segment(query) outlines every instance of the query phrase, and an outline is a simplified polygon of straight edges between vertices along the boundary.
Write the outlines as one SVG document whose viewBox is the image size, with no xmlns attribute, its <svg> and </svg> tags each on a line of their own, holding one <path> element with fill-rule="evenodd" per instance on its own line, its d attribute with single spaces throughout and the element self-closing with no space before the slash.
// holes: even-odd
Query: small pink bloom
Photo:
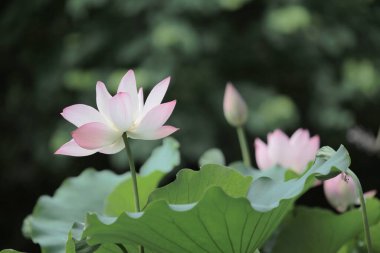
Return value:
<svg viewBox="0 0 380 253">
<path fill-rule="evenodd" d="M 175 106 L 176 100 L 161 104 L 163 98 L 167 90 L 170 80 L 169 76 L 154 87 L 144 103 L 144 98 L 142 88 L 137 92 L 135 76 L 133 71 L 129 70 L 120 82 L 116 96 L 111 96 L 105 86 L 102 82 L 98 82 L 96 86 L 96 101 L 98 110 L 92 107 L 86 105 L 80 104 L 73 105 L 65 108 L 61 114 L 64 118 L 79 128 L 72 132 L 73 139 L 60 147 L 55 153 L 56 154 L 75 156 L 86 156 L 99 152 L 107 154 L 112 154 L 121 151 L 124 147 L 122 136 L 126 132 L 128 137 L 136 139 L 151 140 L 163 138 L 179 130 L 172 126 L 164 125 L 170 116 Z"/>
<path fill-rule="evenodd" d="M 356 204 L 360 204 L 360 202 L 356 192 L 355 185 L 351 177 L 345 174 L 341 174 L 333 178 L 325 181 L 324 181 L 323 185 L 324 189 L 324 192 L 328 202 L 339 212 L 343 212 L 347 210 L 351 206 Z M 376 189 L 368 192 L 364 193 L 364 197 L 367 198 L 374 197 L 376 194 Z"/>
<path fill-rule="evenodd" d="M 298 129 L 290 138 L 280 130 L 278 128 L 273 132 L 269 133 L 267 137 L 268 141 L 268 145 L 258 138 L 255 139 L 255 150 L 256 162 L 259 169 L 264 170 L 277 165 L 282 167 L 291 169 L 300 174 L 304 171 L 308 163 L 314 160 L 319 147 L 319 136 L 314 136 L 311 138 L 308 130 L 302 129 Z"/>
<path fill-rule="evenodd" d="M 224 114 L 229 124 L 236 127 L 238 126 L 242 126 L 247 120 L 248 116 L 248 111 L 247 106 L 245 102 L 239 93 L 231 83 L 227 83 L 224 96 L 224 105 L 223 103 Z"/>
</svg>

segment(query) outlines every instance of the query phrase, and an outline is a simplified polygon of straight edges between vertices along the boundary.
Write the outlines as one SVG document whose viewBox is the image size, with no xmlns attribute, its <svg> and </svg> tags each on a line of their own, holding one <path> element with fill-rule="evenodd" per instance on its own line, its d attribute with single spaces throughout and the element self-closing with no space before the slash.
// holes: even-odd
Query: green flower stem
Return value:
<svg viewBox="0 0 380 253">
<path fill-rule="evenodd" d="M 138 213 L 139 212 L 141 211 L 140 207 L 139 198 L 138 187 L 137 182 L 136 171 L 132 154 L 127 137 L 127 136 L 126 132 L 123 136 L 123 139 L 125 144 L 125 148 L 127 153 L 129 164 L 131 174 L 132 178 L 133 186 L 134 199 L 135 205 L 135 209 Z"/>
<path fill-rule="evenodd" d="M 245 134 L 244 130 L 242 126 L 240 126 L 236 128 L 241 149 L 242 154 L 243 162 L 246 167 L 251 167 L 251 161 L 248 148 Z"/>
<path fill-rule="evenodd" d="M 127 133 L 126 133 L 124 134 L 123 135 L 123 139 L 125 144 L 125 148 L 127 153 L 131 174 L 133 185 L 133 189 L 135 206 L 135 210 L 138 212 L 140 212 L 141 211 L 140 206 L 139 196 L 138 189 L 137 179 L 136 175 L 136 171 L 134 162 L 131 149 L 130 148 L 128 140 Z M 140 244 L 139 246 L 139 251 L 140 253 L 144 253 L 144 249 Z"/>
<path fill-rule="evenodd" d="M 359 197 L 361 206 L 362 218 L 365 231 L 365 236 L 367 247 L 368 253 L 372 253 L 372 245 L 371 240 L 370 231 L 367 214 L 365 201 L 362 188 L 359 180 L 355 173 L 352 170 L 348 169 L 346 173 L 347 174 L 352 178 L 354 183 L 355 183 L 357 193 Z"/>
</svg>

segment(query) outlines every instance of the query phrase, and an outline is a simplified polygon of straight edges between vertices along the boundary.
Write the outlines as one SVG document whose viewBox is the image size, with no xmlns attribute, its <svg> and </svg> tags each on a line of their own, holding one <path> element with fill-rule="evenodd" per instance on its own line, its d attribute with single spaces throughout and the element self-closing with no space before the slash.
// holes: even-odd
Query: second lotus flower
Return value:
<svg viewBox="0 0 380 253">
<path fill-rule="evenodd" d="M 57 150 L 56 154 L 75 156 L 86 156 L 99 152 L 107 154 L 112 154 L 120 151 L 124 148 L 124 144 L 122 136 L 125 132 L 129 138 L 147 140 L 151 140 L 163 138 L 179 130 L 171 125 L 164 125 L 172 113 L 176 103 L 175 100 L 161 104 L 170 82 L 170 78 L 166 78 L 155 86 L 152 90 L 144 103 L 144 97 L 142 88 L 137 92 L 135 76 L 133 71 L 130 69 L 120 82 L 116 95 L 112 97 L 102 82 L 98 82 L 96 88 L 96 101 L 98 110 L 87 105 L 81 104 L 76 104 L 65 108 L 61 114 L 67 120 L 79 128 L 72 132 L 72 140 L 66 143 Z"/>
<path fill-rule="evenodd" d="M 255 151 L 257 166 L 262 170 L 270 168 L 277 165 L 291 169 L 300 174 L 306 169 L 308 163 L 314 160 L 320 144 L 319 136 L 310 137 L 309 130 L 298 129 L 290 138 L 280 130 L 278 129 L 273 132 L 268 134 L 268 144 L 266 144 L 258 138 L 255 141 Z"/>
</svg>

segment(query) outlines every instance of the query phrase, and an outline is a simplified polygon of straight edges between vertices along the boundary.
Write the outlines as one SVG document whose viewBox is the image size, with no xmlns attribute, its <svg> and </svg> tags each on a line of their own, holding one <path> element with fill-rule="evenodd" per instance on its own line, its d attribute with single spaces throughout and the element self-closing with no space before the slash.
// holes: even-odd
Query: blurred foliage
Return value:
<svg viewBox="0 0 380 253">
<path fill-rule="evenodd" d="M 250 107 L 251 114 L 247 127 L 250 140 L 258 136 L 262 137 L 270 130 L 281 128 L 289 132 L 298 127 L 310 128 L 313 134 L 320 134 L 323 144 L 334 146 L 344 142 L 346 130 L 355 125 L 363 125 L 371 131 L 376 131 L 379 125 L 380 87 L 379 79 L 380 53 L 380 3 L 368 0 L 332 0 L 327 2 L 316 0 L 166 0 L 162 1 L 144 0 L 67 0 L 59 1 L 37 0 L 32 1 L 6 0 L 0 2 L 0 55 L 0 79 L 3 86 L 0 96 L 2 137 L 0 143 L 0 202 L 4 216 L 14 217 L 14 221 L 6 220 L 0 221 L 0 227 L 13 231 L 0 239 L 0 249 L 20 243 L 18 236 L 22 218 L 30 211 L 38 195 L 51 192 L 65 176 L 77 174 L 85 167 L 124 169 L 120 162 L 124 158 L 100 155 L 82 158 L 54 157 L 53 152 L 70 137 L 70 131 L 75 128 L 58 115 L 64 107 L 78 102 L 95 106 L 95 81 L 102 80 L 114 92 L 122 75 L 130 68 L 135 69 L 138 84 L 148 91 L 153 85 L 169 75 L 173 78 L 165 100 L 178 99 L 178 105 L 169 122 L 182 129 L 173 136 L 180 141 L 184 165 L 195 165 L 200 155 L 208 149 L 217 146 L 225 153 L 227 162 L 239 159 L 239 149 L 234 130 L 224 121 L 222 110 L 222 102 L 225 83 L 231 80 L 241 92 Z M 141 164 L 158 142 L 134 142 L 133 151 Z M 369 171 L 373 161 L 365 157 L 360 160 L 360 150 L 350 154 L 359 165 Z M 9 194 L 25 200 L 21 204 L 9 199 Z M 371 186 L 377 177 L 367 175 Z"/>
</svg>

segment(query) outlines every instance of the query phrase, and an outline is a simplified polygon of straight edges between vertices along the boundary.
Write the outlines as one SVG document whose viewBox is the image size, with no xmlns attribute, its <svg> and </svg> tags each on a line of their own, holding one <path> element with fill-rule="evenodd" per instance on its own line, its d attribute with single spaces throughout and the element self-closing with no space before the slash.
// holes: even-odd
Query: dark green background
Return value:
<svg viewBox="0 0 380 253">
<path fill-rule="evenodd" d="M 305 0 L 161 0 L 70 0 L 62 1 L 36 0 L 30 1 L 8 0 L 0 2 L 0 79 L 1 83 L 0 102 L 1 107 L 0 122 L 0 248 L 15 248 L 20 250 L 37 251 L 36 247 L 22 238 L 20 230 L 23 218 L 30 212 L 38 196 L 42 194 L 52 194 L 65 177 L 76 175 L 85 167 L 93 166 L 98 169 L 110 168 L 121 172 L 127 167 L 123 155 L 108 156 L 99 154 L 84 158 L 58 157 L 52 153 L 70 138 L 70 131 L 75 129 L 59 115 L 64 107 L 78 102 L 95 106 L 95 85 L 97 80 L 103 80 L 114 93 L 121 76 L 130 68 L 135 69 L 138 85 L 144 86 L 145 94 L 156 83 L 169 75 L 173 78 L 165 101 L 177 99 L 178 104 L 169 122 L 182 129 L 175 136 L 181 143 L 183 166 L 196 167 L 198 157 L 207 149 L 216 146 L 224 151 L 229 162 L 240 158 L 239 149 L 234 130 L 224 120 L 222 109 L 223 94 L 226 81 L 232 81 L 241 92 L 249 105 L 251 114 L 247 127 L 250 144 L 257 137 L 264 137 L 268 131 L 281 127 L 289 134 L 299 127 L 304 127 L 321 136 L 322 144 L 337 147 L 341 143 L 347 146 L 353 158 L 352 169 L 358 173 L 366 189 L 380 188 L 380 161 L 375 152 L 369 152 L 347 141 L 347 130 L 359 125 L 374 135 L 380 124 L 380 5 L 377 1 L 355 0 Z M 158 142 L 133 142 L 137 160 L 141 162 Z M 315 189 L 302 200 L 308 205 L 326 205 L 321 189 Z"/>
</svg>

